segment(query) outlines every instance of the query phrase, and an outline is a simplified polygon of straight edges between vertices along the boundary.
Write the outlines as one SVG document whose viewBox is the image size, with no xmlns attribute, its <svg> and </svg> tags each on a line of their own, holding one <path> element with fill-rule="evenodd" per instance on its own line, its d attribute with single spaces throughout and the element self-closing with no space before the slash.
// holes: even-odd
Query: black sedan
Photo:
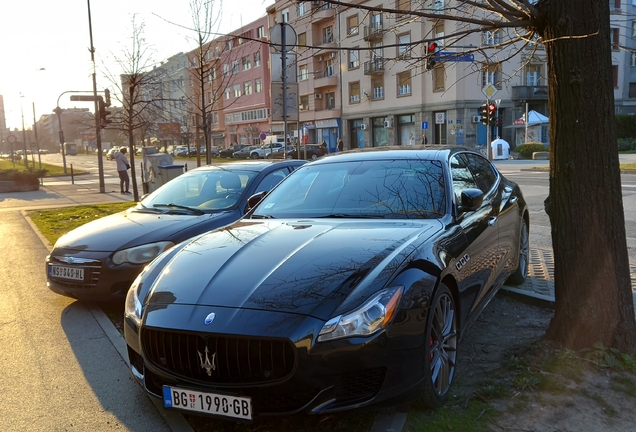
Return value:
<svg viewBox="0 0 636 432">
<path fill-rule="evenodd" d="M 221 164 L 194 169 L 172 180 L 146 197 L 134 207 L 124 212 L 105 217 L 82 226 L 61 237 L 46 260 L 47 285 L 53 292 L 84 300 L 123 300 L 132 282 L 145 266 L 162 252 L 189 238 L 231 223 L 243 216 L 247 209 L 247 200 L 252 194 L 270 190 L 295 169 L 302 165 L 303 161 L 259 162 Z"/>
<path fill-rule="evenodd" d="M 223 158 L 232 158 L 234 153 L 235 152 L 242 149 L 247 146 L 241 145 L 233 145 L 229 147 L 222 149 L 218 152 L 218 157 Z"/>
<path fill-rule="evenodd" d="M 467 329 L 505 281 L 520 283 L 525 279 L 528 260 L 528 210 L 519 186 L 503 177 L 489 161 L 477 153 L 459 147 L 361 149 L 332 154 L 301 167 L 269 194 L 259 194 L 249 199 L 254 208 L 240 221 L 172 248 L 148 266 L 131 287 L 126 300 L 125 334 L 133 377 L 151 394 L 162 398 L 165 407 L 244 420 L 260 415 L 303 413 L 329 413 L 358 407 L 395 404 L 419 398 L 431 406 L 439 406 L 447 400 L 455 372 L 458 344 Z"/>
</svg>

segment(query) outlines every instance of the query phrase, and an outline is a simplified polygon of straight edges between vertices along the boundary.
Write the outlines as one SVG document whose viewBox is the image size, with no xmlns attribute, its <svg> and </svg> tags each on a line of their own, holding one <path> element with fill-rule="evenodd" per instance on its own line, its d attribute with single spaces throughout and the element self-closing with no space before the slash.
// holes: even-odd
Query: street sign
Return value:
<svg viewBox="0 0 636 432">
<path fill-rule="evenodd" d="M 441 51 L 436 53 L 435 54 L 435 60 L 441 62 L 474 62 L 474 54 L 470 53 L 466 53 L 446 52 Z"/>
<path fill-rule="evenodd" d="M 428 126 L 428 122 L 422 122 L 422 130 L 427 130 L 429 125 Z"/>
<path fill-rule="evenodd" d="M 438 112 L 436 113 L 435 114 L 435 123 L 438 124 L 444 124 L 445 122 L 445 112 Z"/>
<path fill-rule="evenodd" d="M 260 140 L 262 141 L 266 139 L 267 135 L 265 133 L 261 133 L 259 136 Z"/>
<path fill-rule="evenodd" d="M 486 99 L 491 99 L 498 90 L 494 84 L 488 84 L 488 85 L 482 88 L 482 93 L 488 98 Z"/>
<path fill-rule="evenodd" d="M 12 144 L 17 142 L 17 138 L 13 135 L 8 135 L 6 139 L 8 143 Z"/>
</svg>

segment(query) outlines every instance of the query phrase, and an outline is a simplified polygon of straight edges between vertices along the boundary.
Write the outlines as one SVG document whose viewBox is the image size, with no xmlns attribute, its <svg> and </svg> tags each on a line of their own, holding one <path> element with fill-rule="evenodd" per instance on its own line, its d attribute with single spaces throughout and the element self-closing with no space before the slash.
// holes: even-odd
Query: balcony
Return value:
<svg viewBox="0 0 636 432">
<path fill-rule="evenodd" d="M 382 22 L 374 22 L 368 26 L 364 26 L 364 31 L 363 40 L 368 41 L 382 38 L 385 31 L 384 31 L 383 27 Z"/>
<path fill-rule="evenodd" d="M 364 62 L 364 75 L 379 75 L 384 74 L 385 65 L 386 61 L 384 58 L 377 58 L 370 61 Z"/>
<path fill-rule="evenodd" d="M 329 4 L 325 4 L 325 5 L 312 8 L 311 13 L 311 23 L 316 24 L 328 19 L 334 20 L 336 13 L 336 7 L 329 7 Z"/>
<path fill-rule="evenodd" d="M 517 101 L 523 100 L 526 101 L 530 100 L 541 101 L 548 101 L 548 86 L 513 86 L 511 99 Z"/>
<path fill-rule="evenodd" d="M 315 89 L 333 86 L 337 86 L 339 82 L 338 76 L 334 72 L 333 66 L 331 66 L 319 71 L 314 72 L 314 78 L 313 85 Z"/>
</svg>

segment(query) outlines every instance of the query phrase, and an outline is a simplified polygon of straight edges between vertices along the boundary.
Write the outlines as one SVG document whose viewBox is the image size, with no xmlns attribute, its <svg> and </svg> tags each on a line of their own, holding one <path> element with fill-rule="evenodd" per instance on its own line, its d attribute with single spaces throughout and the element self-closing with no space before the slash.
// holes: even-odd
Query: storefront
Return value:
<svg viewBox="0 0 636 432">
<path fill-rule="evenodd" d="M 327 145 L 329 153 L 337 151 L 337 142 L 340 136 L 341 136 L 340 119 L 331 119 L 329 120 L 317 120 L 315 123 L 316 139 L 316 143 L 320 144 L 324 141 Z"/>
<path fill-rule="evenodd" d="M 350 132 L 350 141 L 352 149 L 357 147 L 361 148 L 365 147 L 363 121 L 362 119 L 349 120 Z"/>
</svg>

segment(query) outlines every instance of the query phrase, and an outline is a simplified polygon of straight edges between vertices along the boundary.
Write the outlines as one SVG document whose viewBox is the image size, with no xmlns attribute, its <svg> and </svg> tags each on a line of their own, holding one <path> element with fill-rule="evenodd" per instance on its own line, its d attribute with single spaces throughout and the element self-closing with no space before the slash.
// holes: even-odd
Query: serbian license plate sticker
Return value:
<svg viewBox="0 0 636 432">
<path fill-rule="evenodd" d="M 227 395 L 211 393 L 206 393 L 167 386 L 163 386 L 163 403 L 165 408 L 174 408 L 202 413 L 217 415 L 248 420 L 252 420 L 251 399 L 247 397 L 236 397 Z"/>
<path fill-rule="evenodd" d="M 69 267 L 52 265 L 50 268 L 50 276 L 60 278 L 76 280 L 80 280 L 80 281 L 84 280 L 84 268 Z"/>
</svg>

